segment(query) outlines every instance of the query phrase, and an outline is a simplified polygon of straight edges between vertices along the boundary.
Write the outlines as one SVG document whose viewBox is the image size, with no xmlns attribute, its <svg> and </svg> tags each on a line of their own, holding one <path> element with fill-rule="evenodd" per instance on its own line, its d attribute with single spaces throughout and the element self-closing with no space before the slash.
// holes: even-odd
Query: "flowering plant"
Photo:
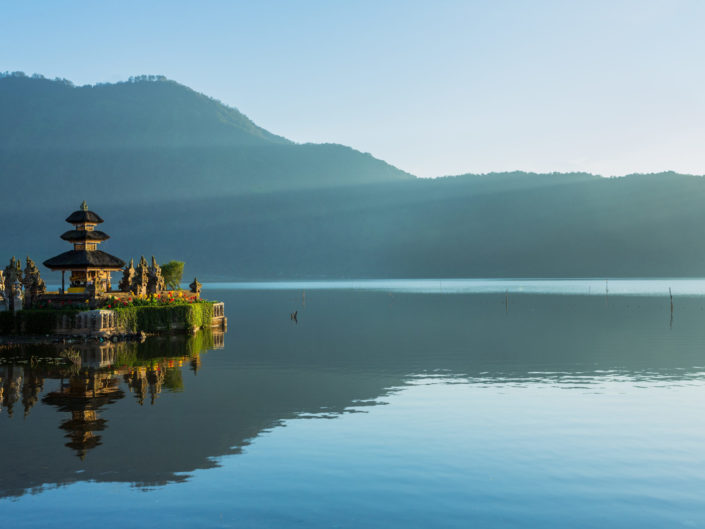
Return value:
<svg viewBox="0 0 705 529">
<path fill-rule="evenodd" d="M 190 292 L 178 291 L 168 291 L 158 294 L 134 296 L 112 296 L 103 302 L 102 307 L 110 309 L 114 308 L 148 306 L 158 306 L 179 305 L 204 302 L 197 295 Z"/>
</svg>

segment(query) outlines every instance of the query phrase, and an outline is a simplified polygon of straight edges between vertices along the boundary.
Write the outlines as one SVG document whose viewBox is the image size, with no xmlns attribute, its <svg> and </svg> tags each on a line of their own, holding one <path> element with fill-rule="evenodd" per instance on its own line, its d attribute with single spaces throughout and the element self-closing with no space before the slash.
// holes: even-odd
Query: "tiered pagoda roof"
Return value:
<svg viewBox="0 0 705 529">
<path fill-rule="evenodd" d="M 87 231 L 89 230 L 70 230 L 61 235 L 61 239 L 71 242 L 100 241 L 106 240 L 111 237 L 105 233 L 97 230 Z"/>
<path fill-rule="evenodd" d="M 103 222 L 102 218 L 94 212 L 88 210 L 84 200 L 80 209 L 72 213 L 66 218 L 66 222 L 73 224 L 75 229 L 68 231 L 61 235 L 62 239 L 74 244 L 74 249 L 61 254 L 44 261 L 45 266 L 54 270 L 85 270 L 89 269 L 120 270 L 125 267 L 125 262 L 117 257 L 96 249 L 96 245 L 110 237 L 102 231 L 94 230 L 94 226 Z"/>
<path fill-rule="evenodd" d="M 116 269 L 118 270 L 124 268 L 125 262 L 118 258 L 100 250 L 70 250 L 43 262 L 45 266 L 51 269 L 80 269 L 87 268 Z"/>
<path fill-rule="evenodd" d="M 82 209 L 76 211 L 72 213 L 65 219 L 68 223 L 77 225 L 78 224 L 98 224 L 104 222 L 102 218 L 94 212 L 84 209 L 85 201 L 84 201 L 81 207 Z"/>
</svg>

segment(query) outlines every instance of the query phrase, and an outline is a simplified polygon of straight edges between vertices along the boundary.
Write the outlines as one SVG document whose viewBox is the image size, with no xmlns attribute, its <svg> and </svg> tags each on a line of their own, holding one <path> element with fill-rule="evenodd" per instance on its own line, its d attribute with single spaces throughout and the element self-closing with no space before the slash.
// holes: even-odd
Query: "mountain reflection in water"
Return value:
<svg viewBox="0 0 705 529">
<path fill-rule="evenodd" d="M 345 291 L 224 291 L 208 293 L 226 301 L 230 326 L 227 343 L 219 336 L 151 338 L 142 344 L 81 345 L 81 371 L 68 374 L 65 368 L 18 364 L 7 351 L 1 370 L 4 408 L 0 420 L 5 447 L 0 487 L 1 496 L 18 496 L 78 481 L 126 482 L 145 489 L 189 479 L 189 472 L 219 466 L 218 457 L 237 453 L 263 433 L 298 418 L 333 418 L 383 403 L 386 396 L 410 385 L 446 383 L 484 385 L 554 386 L 570 391 L 591 388 L 598 393 L 605 384 L 653 382 L 683 384 L 704 379 L 705 301 L 698 297 L 675 299 L 675 318 L 671 325 L 668 297 L 594 297 L 535 295 L 513 295 L 506 304 L 505 295 L 456 295 Z M 46 356 L 46 351 L 26 347 L 21 358 Z M 289 317 L 298 309 L 298 324 Z M 24 405 L 24 419 L 16 410 Z"/>
</svg>

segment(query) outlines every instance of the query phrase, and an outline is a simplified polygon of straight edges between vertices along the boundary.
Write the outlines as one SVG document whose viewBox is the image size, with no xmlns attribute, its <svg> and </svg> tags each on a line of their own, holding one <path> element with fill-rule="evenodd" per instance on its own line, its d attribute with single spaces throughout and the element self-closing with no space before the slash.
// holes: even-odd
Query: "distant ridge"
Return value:
<svg viewBox="0 0 705 529">
<path fill-rule="evenodd" d="M 1 263 L 14 255 L 30 255 L 39 262 L 64 250 L 58 234 L 67 210 L 84 200 L 97 206 L 111 227 L 107 251 L 122 256 L 155 255 L 161 260 L 180 258 L 187 262 L 186 275 L 198 273 L 200 280 L 393 277 L 702 277 L 705 273 L 705 178 L 669 172 L 608 178 L 580 172 L 539 174 L 519 171 L 426 179 L 417 178 L 367 154 L 336 144 L 297 144 L 262 129 L 240 112 L 177 83 L 158 77 L 140 77 L 124 83 L 77 87 L 66 81 L 12 75 L 0 78 L 0 178 L 3 192 Z"/>
<path fill-rule="evenodd" d="M 0 138 L 5 149 L 54 148 L 86 149 L 126 147 L 170 147 L 266 145 L 293 143 L 259 127 L 239 111 L 180 84 L 160 76 L 142 76 L 120 83 L 77 86 L 64 80 L 50 80 L 40 77 L 3 76 L 0 80 L 0 102 L 3 118 L 0 122 Z"/>
<path fill-rule="evenodd" d="M 31 192 L 39 202 L 52 199 L 68 187 L 83 189 L 86 200 L 108 196 L 115 199 L 139 199 L 202 197 L 293 189 L 319 188 L 385 182 L 409 179 L 413 176 L 369 155 L 341 145 L 329 144 L 298 144 L 264 130 L 239 111 L 178 83 L 159 76 L 141 76 L 125 82 L 78 87 L 65 80 L 54 80 L 14 73 L 0 76 L 0 173 L 14 181 L 18 191 Z"/>
</svg>

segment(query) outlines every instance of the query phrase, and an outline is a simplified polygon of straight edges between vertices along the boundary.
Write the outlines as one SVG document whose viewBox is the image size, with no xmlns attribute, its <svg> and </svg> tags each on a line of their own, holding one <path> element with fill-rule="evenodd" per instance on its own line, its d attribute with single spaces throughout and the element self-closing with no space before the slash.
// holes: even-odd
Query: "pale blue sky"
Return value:
<svg viewBox="0 0 705 529">
<path fill-rule="evenodd" d="M 511 170 L 550 171 L 583 170 L 607 175 L 668 170 L 705 174 L 705 1 L 567 1 L 336 1 L 231 2 L 123 1 L 118 2 L 38 1 L 0 3 L 0 69 L 64 77 L 78 84 L 123 80 L 132 75 L 160 73 L 238 108 L 261 126 L 299 142 L 337 142 L 367 152 L 420 176 Z"/>
</svg>

